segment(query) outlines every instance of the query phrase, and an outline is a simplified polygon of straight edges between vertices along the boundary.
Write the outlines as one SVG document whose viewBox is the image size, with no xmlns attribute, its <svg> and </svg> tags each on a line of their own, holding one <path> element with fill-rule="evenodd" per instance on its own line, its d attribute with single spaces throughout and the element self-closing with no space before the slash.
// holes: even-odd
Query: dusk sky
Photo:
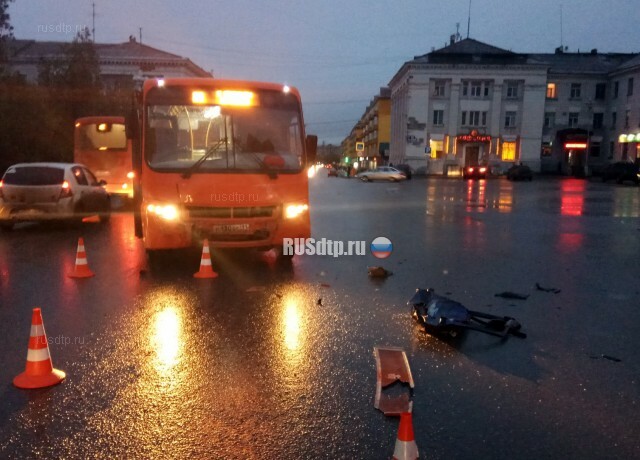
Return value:
<svg viewBox="0 0 640 460">
<path fill-rule="evenodd" d="M 339 144 L 347 135 L 381 87 L 385 87 L 404 62 L 445 45 L 459 22 L 461 35 L 466 38 L 469 0 L 325 0 L 321 2 L 292 0 L 275 0 L 264 2 L 245 0 L 191 1 L 187 2 L 142 0 L 134 2 L 119 0 L 17 0 L 8 7 L 15 38 L 60 41 L 71 41 L 77 28 L 92 27 L 92 3 L 96 3 L 95 38 L 98 43 L 126 42 L 131 34 L 138 38 L 141 27 L 143 43 L 190 59 L 219 78 L 263 80 L 290 84 L 297 87 L 302 95 L 308 133 L 318 134 L 320 142 Z M 640 52 L 640 2 L 636 0 L 471 0 L 470 38 L 517 52 L 551 52 L 562 43 L 571 51 Z M 562 29 L 560 18 L 562 4 Z"/>
</svg>

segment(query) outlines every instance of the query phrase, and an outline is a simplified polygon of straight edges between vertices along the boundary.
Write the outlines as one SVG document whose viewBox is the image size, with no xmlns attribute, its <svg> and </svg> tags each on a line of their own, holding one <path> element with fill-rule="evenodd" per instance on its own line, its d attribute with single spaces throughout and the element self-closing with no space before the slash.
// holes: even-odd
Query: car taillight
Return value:
<svg viewBox="0 0 640 460">
<path fill-rule="evenodd" d="M 61 186 L 61 189 L 60 198 L 65 198 L 70 197 L 74 194 L 73 193 L 68 182 L 69 181 L 64 180 Z"/>
<path fill-rule="evenodd" d="M 478 170 L 482 173 L 486 172 L 486 167 L 482 167 Z"/>
<path fill-rule="evenodd" d="M 468 170 L 469 173 L 471 173 L 475 170 L 474 169 L 473 167 L 469 167 Z"/>
</svg>

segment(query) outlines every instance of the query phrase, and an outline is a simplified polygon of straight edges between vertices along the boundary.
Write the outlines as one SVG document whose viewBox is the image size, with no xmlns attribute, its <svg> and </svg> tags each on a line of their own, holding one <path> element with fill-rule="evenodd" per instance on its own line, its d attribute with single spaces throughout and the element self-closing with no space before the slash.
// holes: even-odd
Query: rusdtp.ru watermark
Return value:
<svg viewBox="0 0 640 460">
<path fill-rule="evenodd" d="M 327 255 L 335 257 L 356 255 L 361 256 L 366 255 L 366 241 L 348 241 L 334 240 L 323 238 L 319 240 L 312 238 L 283 238 L 283 254 L 288 256 L 297 255 Z"/>
<path fill-rule="evenodd" d="M 283 254 L 287 256 L 300 255 L 327 255 L 335 257 L 346 256 L 362 256 L 366 255 L 367 242 L 363 240 L 349 241 L 334 240 L 323 238 L 319 240 L 312 238 L 283 238 Z M 373 240 L 369 246 L 372 255 L 378 258 L 385 258 L 392 254 L 392 243 L 387 237 L 378 237 Z"/>
</svg>

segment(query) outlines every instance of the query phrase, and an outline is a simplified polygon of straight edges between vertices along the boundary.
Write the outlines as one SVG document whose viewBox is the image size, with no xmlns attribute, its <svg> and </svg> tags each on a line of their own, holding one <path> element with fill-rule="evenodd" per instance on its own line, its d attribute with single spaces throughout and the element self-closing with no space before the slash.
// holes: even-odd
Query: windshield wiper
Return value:
<svg viewBox="0 0 640 460">
<path fill-rule="evenodd" d="M 203 163 L 205 161 L 213 155 L 220 146 L 227 142 L 227 138 L 222 138 L 215 144 L 207 149 L 206 153 L 198 160 L 185 171 L 182 175 L 183 178 L 187 179 L 191 177 L 192 173 L 200 167 Z"/>
<path fill-rule="evenodd" d="M 260 167 L 260 169 L 266 173 L 270 179 L 276 179 L 277 177 L 277 172 L 273 170 L 271 170 L 259 156 L 257 153 L 252 153 L 252 157 Z"/>
</svg>

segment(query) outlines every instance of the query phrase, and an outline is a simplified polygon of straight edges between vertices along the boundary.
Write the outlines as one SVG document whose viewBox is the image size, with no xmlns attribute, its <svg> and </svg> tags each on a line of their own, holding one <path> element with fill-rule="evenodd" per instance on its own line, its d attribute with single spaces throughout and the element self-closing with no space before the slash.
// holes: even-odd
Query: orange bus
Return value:
<svg viewBox="0 0 640 460">
<path fill-rule="evenodd" d="M 95 174 L 98 180 L 106 181 L 106 190 L 111 195 L 117 195 L 127 198 L 133 198 L 133 175 L 131 141 L 126 137 L 125 118 L 116 116 L 94 116 L 77 119 L 75 124 L 74 145 L 74 161 L 85 165 Z"/>
<path fill-rule="evenodd" d="M 163 250 L 200 246 L 205 238 L 215 247 L 256 248 L 264 250 L 276 248 L 281 257 L 283 238 L 310 238 L 308 170 L 315 163 L 317 136 L 305 135 L 300 94 L 295 88 L 269 83 L 194 78 L 148 79 L 142 87 L 141 108 L 129 124 L 134 142 L 134 216 L 137 236 L 142 237 L 150 261 Z"/>
</svg>

